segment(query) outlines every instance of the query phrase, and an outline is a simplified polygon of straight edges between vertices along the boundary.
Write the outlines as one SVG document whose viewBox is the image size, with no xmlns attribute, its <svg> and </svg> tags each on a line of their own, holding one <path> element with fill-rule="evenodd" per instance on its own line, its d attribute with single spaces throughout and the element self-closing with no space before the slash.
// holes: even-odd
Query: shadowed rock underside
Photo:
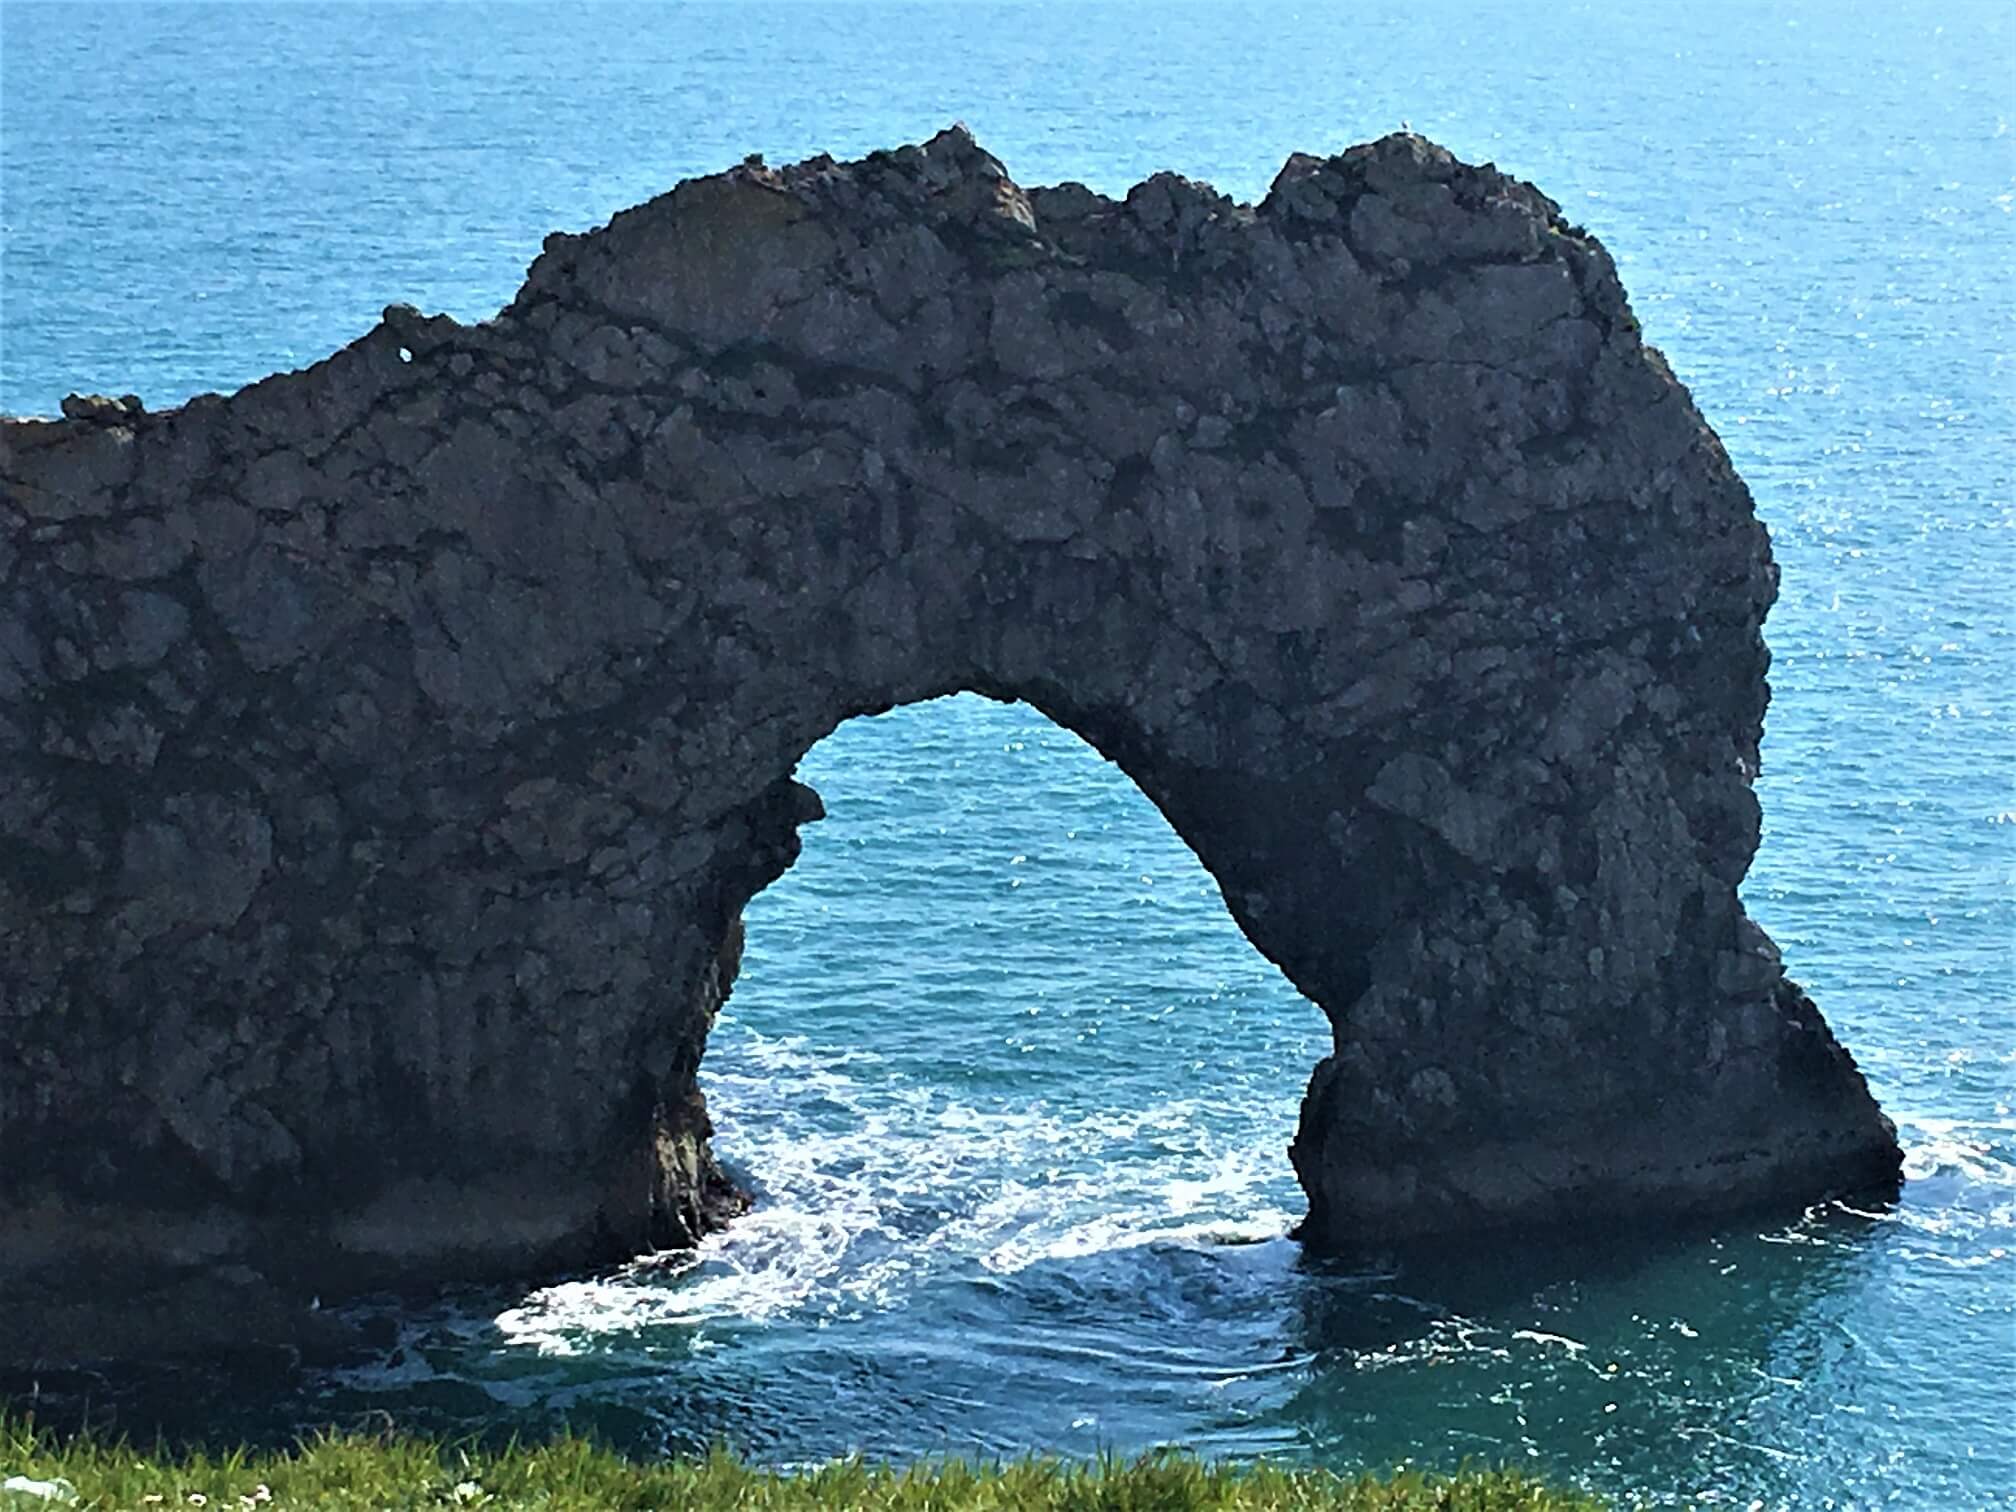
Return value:
<svg viewBox="0 0 2016 1512">
<path fill-rule="evenodd" d="M 145 1349 L 197 1342 L 279 1298 L 402 1282 L 535 1274 L 693 1242 L 741 1202 L 712 1161 L 696 1065 L 739 958 L 741 907 L 790 864 L 819 800 L 791 777 L 802 753 L 846 718 L 964 689 L 1029 702 L 1122 765 L 1211 869 L 1239 926 L 1335 1026 L 1290 1152 L 1311 1201 L 1304 1238 L 1325 1250 L 1531 1224 L 1615 1222 L 1812 1199 L 1896 1180 L 1894 1131 L 1736 893 L 1760 835 L 1754 796 L 1775 569 L 1745 486 L 1630 312 L 1609 256 L 1537 190 L 1409 136 L 1288 164 L 1258 207 L 1161 174 L 1114 202 L 1076 185 L 1023 190 L 959 129 L 855 164 L 744 165 L 547 244 L 511 306 L 477 327 L 403 308 L 319 365 L 154 415 L 132 400 L 66 400 L 64 420 L 0 422 L 0 1329 L 8 1355 L 101 1353 L 126 1297 L 161 1324 Z"/>
</svg>

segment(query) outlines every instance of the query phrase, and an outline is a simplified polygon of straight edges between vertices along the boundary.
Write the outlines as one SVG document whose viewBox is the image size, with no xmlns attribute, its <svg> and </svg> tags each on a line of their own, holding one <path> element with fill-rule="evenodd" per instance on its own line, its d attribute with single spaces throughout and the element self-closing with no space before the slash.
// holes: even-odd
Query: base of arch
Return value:
<svg viewBox="0 0 2016 1512">
<path fill-rule="evenodd" d="M 1894 1199 L 1902 1181 L 1902 1156 L 1892 1121 L 1881 1112 L 1855 1063 L 1796 984 L 1781 979 L 1771 995 L 1779 1041 L 1766 1052 L 1724 1064 L 1717 1078 L 1690 1083 L 1684 1077 L 1603 1119 L 1516 1120 L 1407 1144 L 1390 1136 L 1373 1143 L 1350 1112 L 1351 1075 L 1337 1056 L 1316 1068 L 1290 1153 L 1311 1205 L 1296 1237 L 1318 1252 L 1339 1253 L 1509 1231 L 1604 1234 L 1697 1223 L 1745 1213 L 1798 1210 L 1834 1198 Z M 1560 1080 L 1573 1083 L 1577 1068 L 1561 1066 Z"/>
</svg>

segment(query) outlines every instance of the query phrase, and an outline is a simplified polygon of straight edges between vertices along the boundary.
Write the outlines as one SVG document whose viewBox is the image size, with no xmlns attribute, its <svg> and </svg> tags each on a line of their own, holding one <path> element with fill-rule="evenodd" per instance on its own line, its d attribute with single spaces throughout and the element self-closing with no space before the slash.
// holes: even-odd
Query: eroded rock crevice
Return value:
<svg viewBox="0 0 2016 1512">
<path fill-rule="evenodd" d="M 531 1273 L 689 1241 L 733 1212 L 694 1077 L 708 1025 L 733 980 L 741 906 L 789 865 L 817 798 L 789 780 L 799 756 L 846 718 L 961 689 L 1031 701 L 1123 765 L 1218 877 L 1237 922 L 1336 1026 L 1294 1143 L 1316 1246 L 1807 1199 L 1895 1180 L 1894 1133 L 1735 892 L 1758 842 L 1757 770 L 1775 569 L 1748 493 L 1682 387 L 1641 337 L 1607 253 L 1535 189 L 1408 136 L 1289 164 L 1257 207 L 1165 174 L 1112 201 L 1076 185 L 1026 190 L 958 129 L 857 163 L 747 164 L 548 243 L 512 304 L 475 327 L 403 308 L 321 364 L 156 414 L 135 399 L 67 401 L 62 421 L 0 421 L 0 1294 L 101 1298 L 113 1277 L 211 1286 L 242 1268 L 281 1289 Z"/>
</svg>

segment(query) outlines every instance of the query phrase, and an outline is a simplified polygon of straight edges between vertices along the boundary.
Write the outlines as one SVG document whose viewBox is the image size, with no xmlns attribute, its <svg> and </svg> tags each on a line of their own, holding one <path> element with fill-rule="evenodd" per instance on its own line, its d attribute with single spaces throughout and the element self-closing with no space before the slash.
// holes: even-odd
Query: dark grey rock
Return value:
<svg viewBox="0 0 2016 1512">
<path fill-rule="evenodd" d="M 156 415 L 133 400 L 66 399 L 66 420 L 0 427 L 0 1296 L 35 1296 L 40 1337 L 89 1353 L 108 1281 L 164 1296 L 250 1266 L 262 1297 L 545 1271 L 694 1241 L 741 1202 L 712 1161 L 695 1067 L 739 961 L 741 907 L 791 863 L 818 799 L 790 777 L 803 752 L 847 717 L 961 689 L 1027 700 L 1122 764 L 1211 868 L 1240 927 L 1333 1021 L 1291 1155 L 1311 1198 L 1306 1240 L 1327 1249 L 1538 1223 L 1604 1224 L 1810 1199 L 1895 1182 L 1899 1151 L 1863 1080 L 1736 898 L 1759 835 L 1756 777 L 1775 566 L 1743 483 L 1662 359 L 1643 344 L 1608 255 L 1536 190 L 1407 135 L 1288 166 L 1256 208 L 1165 173 L 1115 203 L 1076 185 L 1025 192 L 958 129 L 861 163 L 746 164 L 621 214 L 595 234 L 551 237 L 511 306 L 475 328 L 394 304 L 376 329 L 314 367 Z"/>
</svg>

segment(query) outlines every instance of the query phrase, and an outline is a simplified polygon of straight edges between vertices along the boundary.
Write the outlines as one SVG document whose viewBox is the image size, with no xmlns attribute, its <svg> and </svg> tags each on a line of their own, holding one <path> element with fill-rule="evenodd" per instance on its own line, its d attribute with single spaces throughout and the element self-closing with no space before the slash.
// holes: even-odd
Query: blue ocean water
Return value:
<svg viewBox="0 0 2016 1512">
<path fill-rule="evenodd" d="M 1327 1025 L 1242 939 L 1198 863 L 1124 776 L 1030 710 L 959 697 L 844 726 L 803 765 L 830 808 L 795 870 L 751 905 L 746 970 L 704 1068 L 725 1154 L 761 1193 L 757 1211 L 699 1254 L 512 1296 L 464 1295 L 400 1315 L 401 1344 L 370 1366 L 186 1398 L 245 1431 L 382 1410 L 420 1426 L 589 1427 L 646 1451 L 725 1439 L 769 1459 L 1188 1445 L 1346 1466 L 1509 1458 L 1647 1505 L 1962 1508 L 2016 1505 L 2016 263 L 2016 21 L 1992 0 L 1883 4 L 1021 4 L 784 0 L 644 6 L 0 3 L 0 409 L 47 414 L 68 390 L 140 391 L 154 407 L 310 361 L 361 332 L 395 299 L 480 319 L 508 299 L 546 230 L 575 228 L 747 153 L 853 155 L 965 121 L 1024 183 L 1076 177 L 1110 193 L 1167 166 L 1256 198 L 1290 150 L 1334 150 L 1402 123 L 1539 183 L 1615 252 L 1639 313 L 1751 481 L 1784 570 L 1763 781 L 1767 836 L 1745 892 L 1901 1124 L 1911 1180 L 1894 1212 L 1828 1211 L 1628 1253 L 1560 1247 L 1342 1270 L 1311 1263 L 1285 1235 L 1301 1207 L 1284 1148 Z"/>
</svg>

